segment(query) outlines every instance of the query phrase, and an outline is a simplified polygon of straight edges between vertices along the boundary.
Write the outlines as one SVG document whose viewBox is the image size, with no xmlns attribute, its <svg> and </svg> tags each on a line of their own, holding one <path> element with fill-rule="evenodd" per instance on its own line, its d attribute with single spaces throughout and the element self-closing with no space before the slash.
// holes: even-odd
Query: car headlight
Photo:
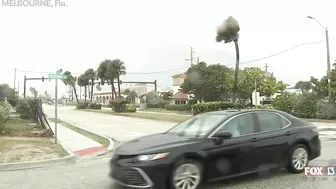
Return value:
<svg viewBox="0 0 336 189">
<path fill-rule="evenodd" d="M 140 155 L 137 157 L 137 161 L 150 161 L 162 159 L 168 156 L 169 153 L 159 153 L 157 154 L 144 155 Z"/>
</svg>

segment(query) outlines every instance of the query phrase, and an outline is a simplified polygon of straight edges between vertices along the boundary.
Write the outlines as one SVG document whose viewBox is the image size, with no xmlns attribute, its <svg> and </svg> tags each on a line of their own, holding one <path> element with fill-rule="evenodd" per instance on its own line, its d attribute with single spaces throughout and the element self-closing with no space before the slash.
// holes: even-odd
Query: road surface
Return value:
<svg viewBox="0 0 336 189">
<path fill-rule="evenodd" d="M 110 155 L 103 157 L 94 157 L 82 159 L 75 164 L 58 165 L 44 168 L 5 172 L 0 172 L 0 177 L 1 189 L 93 189 L 120 189 L 111 180 L 108 176 Z M 174 125 L 170 123 L 139 119 L 88 112 L 73 110 L 73 107 L 59 107 L 59 118 L 65 121 L 79 124 L 84 127 L 94 130 L 100 133 L 104 133 L 108 136 L 122 140 L 126 140 L 147 134 L 163 131 Z M 322 180 L 317 177 L 314 181 L 310 178 L 305 177 L 301 174 L 291 174 L 284 172 L 276 174 L 267 173 L 222 181 L 206 185 L 201 189 L 222 189 L 226 188 L 235 189 L 307 189 L 318 189 L 335 188 L 336 183 L 336 179 L 330 177 L 326 180 Z M 320 166 L 336 166 L 336 141 L 327 141 L 322 143 L 322 156 L 311 162 L 311 165 Z M 53 106 L 45 106 L 46 114 L 53 115 Z"/>
</svg>

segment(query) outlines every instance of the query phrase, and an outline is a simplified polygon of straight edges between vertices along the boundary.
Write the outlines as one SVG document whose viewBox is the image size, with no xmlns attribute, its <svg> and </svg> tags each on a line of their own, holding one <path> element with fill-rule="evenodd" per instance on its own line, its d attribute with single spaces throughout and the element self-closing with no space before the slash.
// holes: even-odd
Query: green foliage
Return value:
<svg viewBox="0 0 336 189">
<path fill-rule="evenodd" d="M 81 103 L 76 104 L 76 109 L 87 109 L 89 104 L 90 103 L 83 102 L 79 102 Z"/>
<path fill-rule="evenodd" d="M 296 95 L 291 93 L 285 92 L 280 95 L 277 96 L 272 104 L 275 109 L 283 111 L 288 113 L 292 113 L 293 110 L 297 103 L 297 99 Z"/>
<path fill-rule="evenodd" d="M 135 105 L 130 104 L 126 104 L 126 107 L 124 112 L 132 112 L 130 113 L 135 112 L 137 111 L 135 110 L 137 110 Z"/>
<path fill-rule="evenodd" d="M 304 93 L 298 97 L 298 100 L 294 108 L 294 115 L 301 118 L 315 118 L 317 110 L 317 102 L 318 100 L 316 94 L 310 93 Z"/>
<path fill-rule="evenodd" d="M 240 31 L 240 27 L 238 21 L 231 16 L 229 16 L 221 25 L 217 27 L 217 29 L 216 42 L 220 42 L 224 41 L 224 43 L 230 43 L 230 42 L 238 40 L 239 35 L 238 32 Z"/>
<path fill-rule="evenodd" d="M 319 100 L 317 103 L 317 107 L 316 118 L 321 119 L 328 119 L 326 120 L 336 119 L 336 104 L 334 103 L 327 102 L 323 100 Z"/>
<path fill-rule="evenodd" d="M 38 95 L 38 91 L 33 87 L 30 87 L 29 89 L 35 99 L 36 99 Z"/>
<path fill-rule="evenodd" d="M 3 100 L 5 99 L 3 98 L 7 98 L 8 101 L 11 106 L 15 107 L 17 102 L 17 96 L 15 94 L 15 90 L 12 88 L 8 86 L 10 85 L 6 84 L 0 84 L 0 99 Z"/>
<path fill-rule="evenodd" d="M 10 114 L 11 105 L 8 102 L 0 101 L 0 135 L 3 134 L 3 133 L 5 129 L 5 125 L 8 121 Z"/>
<path fill-rule="evenodd" d="M 122 98 L 119 98 L 115 99 L 111 101 L 110 102 L 112 107 L 114 111 L 115 112 L 119 113 L 127 111 L 126 110 L 126 105 L 128 102 L 126 99 Z"/>
<path fill-rule="evenodd" d="M 235 107 L 236 106 L 232 103 L 230 103 L 222 101 L 218 101 L 214 102 L 208 102 L 196 104 L 191 107 L 191 110 L 194 116 L 195 115 L 202 113 L 214 111 L 225 110 L 230 109 Z"/>
<path fill-rule="evenodd" d="M 26 101 L 19 101 L 16 107 L 16 111 L 20 116 L 21 119 L 30 119 L 34 120 L 36 119 L 37 109 L 37 103 L 39 103 L 35 100 L 28 100 Z"/>
<path fill-rule="evenodd" d="M 101 104 L 93 103 L 89 103 L 88 105 L 88 109 L 92 109 L 101 110 Z"/>
<path fill-rule="evenodd" d="M 191 110 L 191 106 L 189 105 L 181 105 L 171 104 L 167 104 L 166 106 L 165 104 L 165 109 L 175 111 L 189 111 Z"/>
<path fill-rule="evenodd" d="M 299 81 L 295 84 L 295 88 L 297 89 L 301 89 L 303 93 L 304 92 L 309 92 L 313 87 L 312 83 L 309 81 Z"/>
<path fill-rule="evenodd" d="M 155 91 L 152 91 L 148 93 L 144 96 L 146 96 L 146 101 L 148 109 L 149 108 L 164 108 L 165 106 L 166 105 L 170 103 L 170 101 L 166 100 L 165 100 L 158 95 Z M 143 97 L 142 97 L 140 99 L 143 103 Z"/>
</svg>

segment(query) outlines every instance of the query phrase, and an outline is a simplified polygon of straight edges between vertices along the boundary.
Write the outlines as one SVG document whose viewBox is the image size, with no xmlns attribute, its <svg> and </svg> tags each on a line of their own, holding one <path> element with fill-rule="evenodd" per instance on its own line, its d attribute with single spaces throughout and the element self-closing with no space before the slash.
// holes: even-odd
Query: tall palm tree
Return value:
<svg viewBox="0 0 336 189">
<path fill-rule="evenodd" d="M 81 87 L 85 86 L 84 81 L 83 75 L 82 75 L 78 77 L 77 80 L 77 84 L 80 88 Z M 85 103 L 86 101 L 86 87 L 85 90 L 85 98 L 84 96 L 85 99 Z"/>
<path fill-rule="evenodd" d="M 221 25 L 217 27 L 216 43 L 217 42 L 222 42 L 222 40 L 225 44 L 229 43 L 234 42 L 235 46 L 236 54 L 236 59 L 235 72 L 234 79 L 233 98 L 233 102 L 236 102 L 236 96 L 238 85 L 239 62 L 239 48 L 238 43 L 240 27 L 238 21 L 236 20 L 231 16 L 229 16 Z"/>
<path fill-rule="evenodd" d="M 111 86 L 112 98 L 113 100 L 114 98 L 116 93 L 114 85 L 115 75 L 114 66 L 113 68 L 112 61 L 107 59 L 103 61 L 102 61 L 99 66 L 97 72 L 97 77 L 101 79 L 102 81 L 106 81 L 105 80 L 109 82 Z"/>
<path fill-rule="evenodd" d="M 126 68 L 124 64 L 124 62 L 119 59 L 114 59 L 113 61 L 112 59 L 112 63 L 113 69 L 115 72 L 114 76 L 115 75 L 117 79 L 118 89 L 118 94 L 119 98 L 121 96 L 120 81 L 120 77 L 121 75 L 125 75 L 126 73 Z"/>
<path fill-rule="evenodd" d="M 68 76 L 68 79 L 62 79 L 63 83 L 68 86 L 71 86 L 73 88 L 77 104 L 79 104 L 77 93 L 76 88 L 76 78 L 72 76 L 71 72 L 67 71 L 66 70 L 63 74 Z"/>
<path fill-rule="evenodd" d="M 89 83 L 91 86 L 90 98 L 90 102 L 92 103 L 93 97 L 93 93 L 94 83 L 96 75 L 96 72 L 91 68 L 87 70 L 86 70 L 84 74 L 89 80 L 90 83 Z"/>
</svg>

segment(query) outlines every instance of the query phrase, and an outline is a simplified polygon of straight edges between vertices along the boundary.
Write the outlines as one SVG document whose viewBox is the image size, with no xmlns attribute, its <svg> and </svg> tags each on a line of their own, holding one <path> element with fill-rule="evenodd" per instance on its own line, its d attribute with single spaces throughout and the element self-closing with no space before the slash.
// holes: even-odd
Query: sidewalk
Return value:
<svg viewBox="0 0 336 189">
<path fill-rule="evenodd" d="M 97 152 L 104 151 L 105 149 L 102 145 L 95 141 L 72 130 L 66 127 L 59 123 L 57 123 L 57 137 L 59 142 L 71 151 L 76 155 L 79 156 L 83 156 L 92 154 Z M 55 132 L 55 123 L 51 121 L 48 120 L 49 123 L 53 132 Z"/>
</svg>

